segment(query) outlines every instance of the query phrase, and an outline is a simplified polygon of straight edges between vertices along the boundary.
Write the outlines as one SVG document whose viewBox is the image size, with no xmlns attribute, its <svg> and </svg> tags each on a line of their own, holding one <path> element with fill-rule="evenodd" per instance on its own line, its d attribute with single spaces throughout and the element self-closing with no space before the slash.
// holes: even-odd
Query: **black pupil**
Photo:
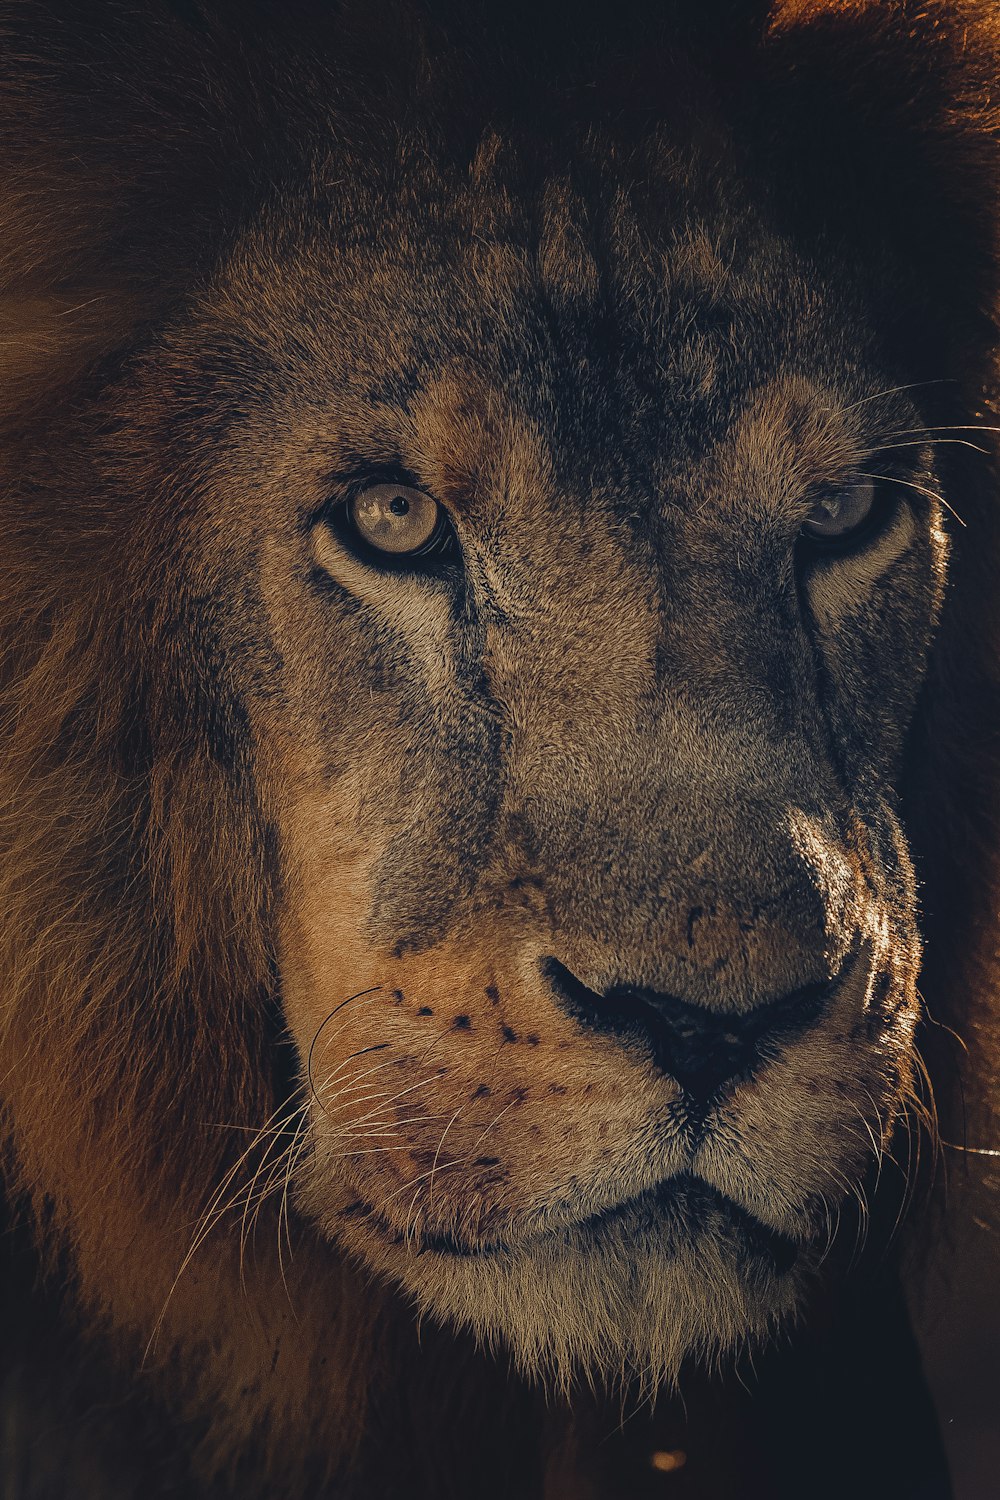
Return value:
<svg viewBox="0 0 1000 1500">
<path fill-rule="evenodd" d="M 409 510 L 409 502 L 404 496 L 395 496 L 389 503 L 389 508 L 394 515 L 403 516 L 407 514 Z"/>
</svg>

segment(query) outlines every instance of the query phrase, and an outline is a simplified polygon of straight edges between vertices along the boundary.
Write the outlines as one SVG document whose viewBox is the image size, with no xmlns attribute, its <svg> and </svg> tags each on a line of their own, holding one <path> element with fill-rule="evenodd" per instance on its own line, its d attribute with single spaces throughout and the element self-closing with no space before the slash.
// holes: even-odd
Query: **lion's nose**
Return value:
<svg viewBox="0 0 1000 1500">
<path fill-rule="evenodd" d="M 599 993 L 589 988 L 559 961 L 552 957 L 542 960 L 542 972 L 562 1007 L 585 1027 L 616 1036 L 625 1044 L 638 1045 L 651 1054 L 657 1067 L 677 1081 L 692 1101 L 706 1101 L 731 1084 L 750 1077 L 761 1064 L 774 1057 L 779 1047 L 811 1027 L 819 1018 L 840 980 L 812 984 L 742 1014 L 712 1011 L 657 990 L 622 984 Z"/>
</svg>

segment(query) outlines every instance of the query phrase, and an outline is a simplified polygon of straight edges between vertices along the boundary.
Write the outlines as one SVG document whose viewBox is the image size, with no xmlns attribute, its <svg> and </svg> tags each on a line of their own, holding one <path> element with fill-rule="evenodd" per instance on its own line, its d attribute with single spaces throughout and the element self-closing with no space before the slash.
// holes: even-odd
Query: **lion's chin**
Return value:
<svg viewBox="0 0 1000 1500">
<path fill-rule="evenodd" d="M 471 1243 L 441 1235 L 406 1241 L 381 1224 L 373 1210 L 356 1213 L 346 1232 L 343 1219 L 338 1219 L 337 1238 L 401 1286 L 429 1316 L 470 1328 L 486 1346 L 508 1348 L 524 1373 L 563 1390 L 582 1374 L 613 1380 L 635 1380 L 650 1388 L 675 1382 L 682 1362 L 691 1356 L 709 1361 L 767 1337 L 797 1310 L 807 1272 L 805 1247 L 766 1226 L 702 1181 L 685 1175 L 567 1228 L 540 1232 L 523 1244 Z"/>
</svg>

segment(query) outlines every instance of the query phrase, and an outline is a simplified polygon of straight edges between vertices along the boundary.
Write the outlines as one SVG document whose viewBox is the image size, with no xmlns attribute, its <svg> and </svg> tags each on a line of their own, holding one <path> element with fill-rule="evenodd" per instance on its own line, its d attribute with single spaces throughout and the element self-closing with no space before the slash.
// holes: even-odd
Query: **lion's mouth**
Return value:
<svg viewBox="0 0 1000 1500">
<path fill-rule="evenodd" d="M 786 1234 L 771 1227 L 705 1181 L 689 1173 L 680 1173 L 633 1197 L 599 1210 L 567 1228 L 541 1229 L 527 1241 L 471 1240 L 453 1232 L 440 1233 L 416 1232 L 406 1236 L 381 1216 L 374 1206 L 357 1199 L 341 1216 L 361 1221 L 396 1246 L 407 1247 L 415 1254 L 433 1254 L 462 1259 L 486 1259 L 530 1251 L 533 1244 L 557 1239 L 581 1249 L 626 1226 L 636 1237 L 654 1235 L 668 1248 L 690 1248 L 706 1238 L 729 1241 L 741 1261 L 779 1277 L 788 1273 L 797 1261 L 802 1246 Z"/>
<path fill-rule="evenodd" d="M 706 1236 L 731 1239 L 745 1259 L 760 1261 L 775 1274 L 784 1274 L 791 1269 L 798 1257 L 800 1245 L 789 1236 L 769 1226 L 708 1183 L 690 1173 L 680 1173 L 662 1182 L 642 1194 L 594 1214 L 581 1222 L 578 1230 L 599 1237 L 606 1227 L 627 1220 L 636 1232 L 659 1232 L 665 1241 L 686 1244 Z"/>
</svg>

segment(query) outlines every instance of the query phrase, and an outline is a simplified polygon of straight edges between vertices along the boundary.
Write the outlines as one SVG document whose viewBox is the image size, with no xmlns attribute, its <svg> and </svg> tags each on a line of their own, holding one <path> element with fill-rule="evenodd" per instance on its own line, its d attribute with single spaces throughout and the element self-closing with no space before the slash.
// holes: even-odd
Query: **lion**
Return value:
<svg viewBox="0 0 1000 1500">
<path fill-rule="evenodd" d="M 998 525 L 996 490 L 1000 22 L 987 0 L 734 0 L 566 4 L 391 0 L 285 6 L 8 0 L 3 12 L 2 456 L 2 1089 L 13 1314 L 7 1411 L 17 1495 L 355 1497 L 702 1495 L 948 1494 L 974 1495 L 996 1398 L 995 1185 Z"/>
</svg>

